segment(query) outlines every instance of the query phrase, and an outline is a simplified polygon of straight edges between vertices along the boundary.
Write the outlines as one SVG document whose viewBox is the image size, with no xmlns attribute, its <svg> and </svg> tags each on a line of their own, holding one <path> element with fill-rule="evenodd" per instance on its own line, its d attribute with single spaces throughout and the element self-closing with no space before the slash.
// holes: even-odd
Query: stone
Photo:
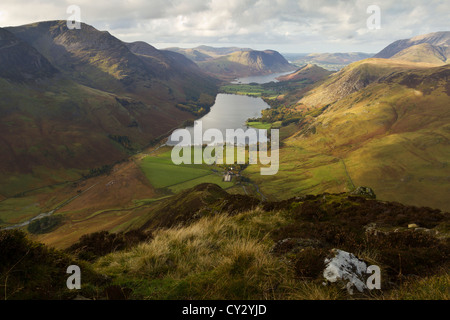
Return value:
<svg viewBox="0 0 450 320">
<path fill-rule="evenodd" d="M 373 190 L 369 187 L 360 186 L 353 191 L 349 193 L 352 195 L 363 196 L 370 199 L 376 199 L 376 195 Z"/>
<path fill-rule="evenodd" d="M 418 228 L 419 226 L 416 224 L 408 224 L 408 229 Z"/>
<path fill-rule="evenodd" d="M 329 282 L 334 283 L 341 283 L 345 285 L 349 294 L 353 294 L 355 287 L 359 292 L 363 292 L 367 287 L 366 283 L 367 275 L 367 265 L 364 261 L 360 260 L 353 254 L 339 249 L 331 249 L 330 256 L 325 259 L 325 269 L 323 273 L 324 278 Z"/>
</svg>

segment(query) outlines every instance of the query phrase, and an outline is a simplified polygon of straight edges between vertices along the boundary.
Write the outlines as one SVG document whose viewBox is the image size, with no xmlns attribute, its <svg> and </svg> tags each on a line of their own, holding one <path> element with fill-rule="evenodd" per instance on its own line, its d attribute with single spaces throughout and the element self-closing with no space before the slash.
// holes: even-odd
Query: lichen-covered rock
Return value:
<svg viewBox="0 0 450 320">
<path fill-rule="evenodd" d="M 364 197 L 372 199 L 376 199 L 376 195 L 373 190 L 369 187 L 364 187 L 362 186 L 349 193 L 352 195 L 364 196 Z"/>
<path fill-rule="evenodd" d="M 345 285 L 349 293 L 352 295 L 354 286 L 360 293 L 367 289 L 366 283 L 367 273 L 367 264 L 357 258 L 351 253 L 336 249 L 332 249 L 330 256 L 325 259 L 325 268 L 323 275 L 326 280 L 332 283 L 341 283 Z"/>
</svg>

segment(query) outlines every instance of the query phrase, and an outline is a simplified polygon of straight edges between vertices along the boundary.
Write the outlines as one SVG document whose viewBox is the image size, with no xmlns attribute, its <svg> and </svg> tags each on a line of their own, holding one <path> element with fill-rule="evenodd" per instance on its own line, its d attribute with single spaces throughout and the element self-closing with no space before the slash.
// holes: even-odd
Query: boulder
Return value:
<svg viewBox="0 0 450 320">
<path fill-rule="evenodd" d="M 368 277 L 367 270 L 367 265 L 364 261 L 360 260 L 354 255 L 351 253 L 337 249 L 332 249 L 329 256 L 325 260 L 325 269 L 323 272 L 323 276 L 328 282 L 341 284 L 345 286 L 349 294 L 353 294 L 355 287 L 359 292 L 363 292 L 367 287 L 366 282 Z"/>
<path fill-rule="evenodd" d="M 350 193 L 352 195 L 362 196 L 371 199 L 376 199 L 376 195 L 373 190 L 369 187 L 360 186 Z"/>
</svg>

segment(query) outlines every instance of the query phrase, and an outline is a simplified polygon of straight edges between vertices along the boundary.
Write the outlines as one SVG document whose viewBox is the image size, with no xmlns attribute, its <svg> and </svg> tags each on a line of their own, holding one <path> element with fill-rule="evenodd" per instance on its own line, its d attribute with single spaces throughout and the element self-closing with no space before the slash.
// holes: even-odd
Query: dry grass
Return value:
<svg viewBox="0 0 450 320">
<path fill-rule="evenodd" d="M 450 300 L 450 275 L 447 270 L 443 270 L 443 274 L 408 281 L 398 288 L 391 291 L 383 296 L 382 299 L 391 300 Z"/>
<path fill-rule="evenodd" d="M 205 217 L 189 225 L 157 230 L 152 240 L 125 251 L 113 253 L 99 259 L 94 266 L 97 272 L 111 276 L 115 285 L 132 289 L 134 299 L 241 299 L 245 300 L 260 299 L 329 300 L 353 299 L 448 299 L 449 276 L 444 270 L 442 277 L 422 272 L 409 274 L 424 274 L 424 278 L 410 278 L 385 287 L 383 291 L 371 292 L 355 296 L 349 296 L 345 289 L 335 286 L 324 286 L 320 274 L 323 270 L 319 262 L 325 249 L 305 248 L 300 253 L 270 254 L 276 240 L 299 236 L 309 238 L 307 231 L 297 235 L 301 225 L 293 222 L 291 216 L 284 211 L 266 211 L 262 207 L 232 216 L 223 214 Z M 381 249 L 392 246 L 381 243 L 376 246 L 360 246 L 361 250 L 353 252 L 360 258 L 369 263 L 382 266 L 384 279 L 393 279 L 389 273 L 392 268 L 387 262 L 386 252 Z M 299 267 L 304 269 L 313 268 L 311 275 L 302 275 L 298 273 Z M 421 251 L 407 238 L 412 253 Z M 316 223 L 319 232 L 327 232 L 326 225 Z M 414 267 L 416 262 L 414 254 L 408 263 Z M 344 212 L 340 212 L 339 219 L 348 219 Z M 303 219 L 308 219 L 306 208 L 302 213 Z M 402 243 L 395 239 L 387 240 L 396 241 L 396 245 L 401 247 Z M 346 241 L 354 241 L 353 236 L 349 235 Z M 301 255 L 306 255 L 306 260 L 299 259 Z M 282 234 L 275 233 L 278 228 Z M 318 255 L 310 256 L 310 252 Z M 407 264 L 401 266 L 406 269 Z"/>
<path fill-rule="evenodd" d="M 237 222 L 244 217 L 229 217 L 223 215 L 205 218 L 189 226 L 157 231 L 154 238 L 151 242 L 142 244 L 129 251 L 109 255 L 97 261 L 97 267 L 101 272 L 118 276 L 125 274 L 129 277 L 144 279 L 151 281 L 158 279 L 170 280 L 174 285 L 170 289 L 178 292 L 175 298 L 246 298 L 273 299 L 282 298 L 285 293 L 286 283 L 290 271 L 286 264 L 269 254 L 271 244 L 262 233 L 260 238 L 252 236 L 249 230 L 243 230 Z M 176 288 L 182 283 L 188 283 L 188 288 L 180 291 Z M 155 298 L 155 292 L 146 291 L 146 298 Z"/>
</svg>

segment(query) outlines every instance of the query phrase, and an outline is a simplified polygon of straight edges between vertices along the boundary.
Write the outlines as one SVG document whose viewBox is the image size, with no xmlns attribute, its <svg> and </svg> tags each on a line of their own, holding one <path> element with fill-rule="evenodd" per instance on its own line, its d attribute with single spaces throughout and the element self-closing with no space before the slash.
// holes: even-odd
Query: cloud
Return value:
<svg viewBox="0 0 450 320">
<path fill-rule="evenodd" d="M 448 12 L 450 12 L 450 2 L 446 0 L 347 0 L 227 0 L 130 0 L 124 1 L 114 0 L 32 1 L 2 0 L 0 7 L 0 26 L 17 25 L 45 20 L 67 19 L 66 8 L 73 3 L 81 8 L 81 19 L 99 29 L 108 31 L 125 41 L 143 40 L 153 44 L 178 44 L 182 46 L 201 43 L 219 45 L 244 44 L 259 49 L 271 47 L 283 51 L 309 52 L 314 51 L 357 51 L 376 52 L 395 40 L 435 31 L 448 30 Z M 368 6 L 374 4 L 381 7 L 381 30 L 367 30 L 366 21 L 369 16 L 366 11 Z"/>
</svg>

